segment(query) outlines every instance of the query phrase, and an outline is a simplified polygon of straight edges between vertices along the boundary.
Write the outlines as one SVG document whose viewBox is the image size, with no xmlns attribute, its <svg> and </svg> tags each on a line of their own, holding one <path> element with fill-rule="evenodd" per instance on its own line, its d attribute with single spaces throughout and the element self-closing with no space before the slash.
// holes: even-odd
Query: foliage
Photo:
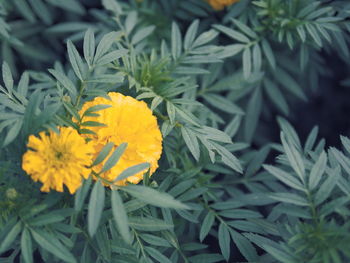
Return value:
<svg viewBox="0 0 350 263">
<path fill-rule="evenodd" d="M 91 1 L 15 0 L 0 2 L 0 34 L 3 83 L 0 91 L 0 262 L 166 262 L 226 262 L 339 263 L 350 261 L 350 198 L 350 134 L 340 136 L 342 148 L 330 147 L 318 134 L 319 129 L 316 125 L 304 142 L 289 122 L 300 103 L 308 100 L 322 88 L 322 78 L 333 75 L 335 70 L 323 57 L 330 54 L 349 66 L 350 5 L 347 1 L 283 0 L 243 0 L 217 13 L 203 0 L 118 1 L 114 0 Z M 99 96 L 108 98 L 109 91 L 120 92 L 146 102 L 157 118 L 163 137 L 163 151 L 158 170 L 151 176 L 147 172 L 139 185 L 116 186 L 101 179 L 87 179 L 75 194 L 51 192 L 40 193 L 40 183 L 34 183 L 20 167 L 28 136 L 49 129 L 56 131 L 58 126 L 71 126 L 81 134 L 92 134 L 91 128 L 102 124 L 82 121 L 79 111 L 83 103 Z M 106 171 L 115 166 L 127 146 L 123 143 L 116 148 L 109 142 L 95 159 L 93 166 L 107 159 L 102 169 Z M 124 179 L 149 167 L 146 162 L 124 170 L 117 178 Z M 89 108 L 84 114 L 95 116 L 105 105 Z M 278 123 L 278 132 L 273 124 Z"/>
</svg>

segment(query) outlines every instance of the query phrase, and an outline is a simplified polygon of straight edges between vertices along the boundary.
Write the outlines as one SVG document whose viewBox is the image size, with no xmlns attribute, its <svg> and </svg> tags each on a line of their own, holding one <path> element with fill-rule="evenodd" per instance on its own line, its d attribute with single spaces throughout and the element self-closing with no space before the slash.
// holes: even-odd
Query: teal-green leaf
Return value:
<svg viewBox="0 0 350 263">
<path fill-rule="evenodd" d="M 156 249 L 152 247 L 145 247 L 145 250 L 149 255 L 150 256 L 158 261 L 158 262 L 163 263 L 172 263 L 169 259 Z"/>
<path fill-rule="evenodd" d="M 230 234 L 228 229 L 227 226 L 222 223 L 219 225 L 218 236 L 219 244 L 221 251 L 222 254 L 226 260 L 228 263 L 228 261 L 230 257 L 230 243 L 231 239 L 230 238 Z"/>
<path fill-rule="evenodd" d="M 310 190 L 313 190 L 318 184 L 322 178 L 324 172 L 325 172 L 327 164 L 327 155 L 325 151 L 322 151 L 317 161 L 312 168 L 309 177 L 309 184 Z"/>
<path fill-rule="evenodd" d="M 22 223 L 19 221 L 18 221 L 7 234 L 2 241 L 0 245 L 0 254 L 4 252 L 9 248 L 10 248 L 11 244 L 14 242 L 21 231 L 22 227 Z"/>
<path fill-rule="evenodd" d="M 91 66 L 94 58 L 95 50 L 95 39 L 94 32 L 92 28 L 89 28 L 86 32 L 84 36 L 83 49 L 84 57 L 90 68 Z"/>
<path fill-rule="evenodd" d="M 160 231 L 173 229 L 174 225 L 159 219 L 150 217 L 143 217 L 137 216 L 139 217 L 129 217 L 129 226 L 138 230 L 145 231 L 149 231 L 151 232 L 156 231 Z"/>
<path fill-rule="evenodd" d="M 215 219 L 215 214 L 211 211 L 209 211 L 203 220 L 202 224 L 201 225 L 199 237 L 201 243 L 208 234 L 214 223 Z"/>
<path fill-rule="evenodd" d="M 96 158 L 93 162 L 92 166 L 94 166 L 100 164 L 108 155 L 112 149 L 114 145 L 114 143 L 110 142 L 106 144 L 102 149 Z"/>
<path fill-rule="evenodd" d="M 105 163 L 102 168 L 100 172 L 100 173 L 104 173 L 105 172 L 112 168 L 119 160 L 122 154 L 123 154 L 127 147 L 127 143 L 122 143 L 116 148 L 112 154 Z"/>
<path fill-rule="evenodd" d="M 129 243 L 130 245 L 131 241 L 131 237 L 129 229 L 128 221 L 128 217 L 122 200 L 118 192 L 118 190 L 112 190 L 111 199 L 112 211 L 118 230 L 125 242 Z"/>
<path fill-rule="evenodd" d="M 127 186 L 121 187 L 120 189 L 128 193 L 138 199 L 146 203 L 156 206 L 165 208 L 182 209 L 188 209 L 190 208 L 186 205 L 175 199 L 170 195 L 166 193 L 159 192 L 154 189 L 145 186 L 137 185 L 129 185 Z"/>
<path fill-rule="evenodd" d="M 94 186 L 91 193 L 88 208 L 88 231 L 90 236 L 93 236 L 96 232 L 101 219 L 105 201 L 105 189 L 101 182 L 97 181 Z"/>
<path fill-rule="evenodd" d="M 184 140 L 187 146 L 194 158 L 198 161 L 200 156 L 200 150 L 198 140 L 195 134 L 189 129 L 184 126 L 181 127 L 181 132 Z"/>
<path fill-rule="evenodd" d="M 50 234 L 42 230 L 38 229 L 31 229 L 31 233 L 35 241 L 44 249 L 48 252 L 51 253 L 63 261 L 69 263 L 75 263 L 77 262 L 75 258 L 71 252 L 52 234 Z"/>
<path fill-rule="evenodd" d="M 150 168 L 150 164 L 145 162 L 146 163 L 143 163 L 131 166 L 121 172 L 113 182 L 117 182 L 118 181 L 123 180 L 129 177 L 139 173 L 143 171 L 144 173 L 148 170 L 145 170 Z"/>
<path fill-rule="evenodd" d="M 32 243 L 32 239 L 28 230 L 26 229 L 28 228 L 24 228 L 22 232 L 21 239 L 21 254 L 23 257 L 25 263 L 33 263 L 33 252 Z"/>
<path fill-rule="evenodd" d="M 81 58 L 79 53 L 72 42 L 69 39 L 67 42 L 67 47 L 69 59 L 73 69 L 77 77 L 82 81 L 84 80 L 85 72 L 85 66 Z"/>
</svg>

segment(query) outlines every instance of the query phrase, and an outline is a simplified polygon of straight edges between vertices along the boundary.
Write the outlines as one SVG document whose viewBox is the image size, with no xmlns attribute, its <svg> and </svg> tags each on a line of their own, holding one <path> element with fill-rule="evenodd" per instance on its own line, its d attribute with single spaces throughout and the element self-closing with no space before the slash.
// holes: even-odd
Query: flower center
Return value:
<svg viewBox="0 0 350 263">
<path fill-rule="evenodd" d="M 56 159 L 61 160 L 63 156 L 63 153 L 61 152 L 56 152 L 55 155 Z"/>
</svg>

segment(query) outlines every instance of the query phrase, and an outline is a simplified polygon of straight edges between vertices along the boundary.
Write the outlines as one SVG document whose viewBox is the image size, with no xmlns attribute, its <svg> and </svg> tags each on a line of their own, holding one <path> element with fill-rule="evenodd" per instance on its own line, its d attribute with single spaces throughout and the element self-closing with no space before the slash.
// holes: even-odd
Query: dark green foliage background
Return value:
<svg viewBox="0 0 350 263">
<path fill-rule="evenodd" d="M 0 37 L 3 80 L 0 87 L 0 262 L 125 262 L 166 262 L 333 263 L 350 263 L 350 159 L 349 80 L 350 1 L 278 0 L 244 0 L 216 13 L 206 2 L 199 0 L 120 1 L 114 0 L 0 0 Z M 146 173 L 142 184 L 133 186 L 106 188 L 98 181 L 86 180 L 75 195 L 52 192 L 45 194 L 40 192 L 40 183 L 35 183 L 21 170 L 21 157 L 26 150 L 25 143 L 30 134 L 64 125 L 74 127 L 81 133 L 89 133 L 89 126 L 71 122 L 72 116 L 79 120 L 78 112 L 83 102 L 98 96 L 106 96 L 108 91 L 117 91 L 146 101 L 157 117 L 163 136 L 163 153 L 157 172 L 150 177 Z M 115 164 L 126 145 L 120 145 L 105 170 Z M 139 164 L 120 176 L 126 176 L 143 169 L 148 164 Z M 104 151 L 111 151 L 113 145 L 107 144 Z"/>
</svg>

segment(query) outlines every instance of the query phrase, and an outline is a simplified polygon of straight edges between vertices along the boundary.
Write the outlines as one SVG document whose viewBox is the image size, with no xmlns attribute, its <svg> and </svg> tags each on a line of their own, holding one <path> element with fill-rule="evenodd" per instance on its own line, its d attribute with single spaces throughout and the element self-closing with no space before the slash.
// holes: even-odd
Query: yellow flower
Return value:
<svg viewBox="0 0 350 263">
<path fill-rule="evenodd" d="M 87 135 L 94 141 L 97 156 L 103 146 L 110 142 L 114 143 L 116 147 L 123 143 L 127 143 L 128 145 L 125 151 L 115 166 L 100 176 L 112 182 L 124 169 L 147 161 L 150 165 L 150 175 L 158 168 L 158 161 L 162 152 L 162 137 L 158 126 L 156 117 L 152 115 L 152 111 L 148 108 L 146 103 L 135 99 L 131 97 L 122 95 L 121 93 L 111 92 L 108 94 L 111 100 L 101 97 L 97 97 L 93 100 L 85 103 L 80 112 L 80 116 L 89 108 L 96 105 L 103 104 L 112 105 L 108 108 L 97 112 L 100 116 L 92 117 L 84 117 L 83 122 L 88 121 L 94 121 L 107 125 L 103 127 L 88 127 L 98 135 Z M 127 181 L 136 184 L 143 178 L 144 171 L 117 182 L 116 185 L 125 185 Z M 96 167 L 94 171 L 99 172 L 103 164 L 108 158 L 108 156 L 104 162 Z"/>
<path fill-rule="evenodd" d="M 211 5 L 213 9 L 218 10 L 218 11 L 223 9 L 227 6 L 229 6 L 239 1 L 240 0 L 207 0 L 207 2 Z"/>
<path fill-rule="evenodd" d="M 63 193 L 63 183 L 68 187 L 70 193 L 73 194 L 80 186 L 82 181 L 82 177 L 86 179 L 92 170 L 88 168 L 92 163 L 92 159 L 94 152 L 94 148 L 90 143 L 86 143 L 84 138 L 78 134 L 76 130 L 70 127 L 60 127 L 59 129 L 60 133 L 58 134 L 50 130 L 48 133 L 44 132 L 39 133 L 39 138 L 33 135 L 30 136 L 27 144 L 28 150 L 23 156 L 22 167 L 25 172 L 31 176 L 34 181 L 39 181 L 43 183 L 40 191 L 48 192 L 52 189 Z"/>
</svg>

